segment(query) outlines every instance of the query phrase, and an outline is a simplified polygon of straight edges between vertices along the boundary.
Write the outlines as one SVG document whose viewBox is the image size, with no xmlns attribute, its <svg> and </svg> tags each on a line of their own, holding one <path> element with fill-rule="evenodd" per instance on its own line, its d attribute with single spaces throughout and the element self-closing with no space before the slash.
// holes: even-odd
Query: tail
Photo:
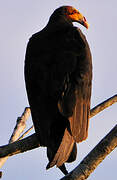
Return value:
<svg viewBox="0 0 117 180">
<path fill-rule="evenodd" d="M 73 138 L 73 137 L 69 131 L 68 128 L 66 128 L 64 134 L 63 138 L 62 139 L 61 143 L 53 159 L 49 158 L 51 152 L 48 151 L 48 157 L 50 161 L 47 166 L 46 169 L 48 169 L 54 166 L 55 164 L 61 171 L 61 167 L 63 168 L 64 163 L 68 161 L 69 162 L 71 162 L 75 160 L 76 158 L 76 152 L 77 154 L 76 148 L 76 144 Z M 64 173 L 63 170 L 62 172 Z"/>
</svg>

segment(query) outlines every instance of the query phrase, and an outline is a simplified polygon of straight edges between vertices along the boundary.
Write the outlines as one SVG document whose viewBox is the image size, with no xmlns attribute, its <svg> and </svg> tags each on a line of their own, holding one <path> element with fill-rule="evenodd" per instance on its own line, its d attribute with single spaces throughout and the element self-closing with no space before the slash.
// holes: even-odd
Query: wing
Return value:
<svg viewBox="0 0 117 180">
<path fill-rule="evenodd" d="M 78 142 L 82 141 L 86 139 L 88 135 L 89 116 L 90 112 L 90 89 L 89 85 L 85 84 L 81 85 L 79 86 L 81 87 L 76 88 L 75 96 L 76 102 L 74 107 L 72 116 L 70 117 L 69 118 L 71 129 L 72 134 L 76 142 Z"/>
<path fill-rule="evenodd" d="M 58 103 L 58 107 L 60 111 L 64 116 L 68 117 L 70 123 L 71 131 L 75 141 L 79 142 L 87 138 L 88 132 L 89 117 L 90 111 L 91 88 L 92 74 L 92 63 L 90 50 L 87 42 L 84 35 L 82 34 L 80 30 L 75 30 L 72 32 L 73 36 L 70 36 L 69 42 L 73 41 L 72 42 L 72 46 L 71 50 L 72 54 L 71 60 L 75 59 L 76 58 L 75 64 L 75 68 L 71 72 L 66 75 L 66 78 L 64 82 L 64 91 L 63 91 Z"/>
</svg>

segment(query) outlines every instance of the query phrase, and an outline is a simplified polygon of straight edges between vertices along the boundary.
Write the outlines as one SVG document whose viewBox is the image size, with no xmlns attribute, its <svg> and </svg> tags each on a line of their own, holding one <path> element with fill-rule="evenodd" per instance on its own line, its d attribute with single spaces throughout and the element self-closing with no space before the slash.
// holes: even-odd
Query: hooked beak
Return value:
<svg viewBox="0 0 117 180">
<path fill-rule="evenodd" d="M 89 25 L 85 17 L 84 17 L 80 20 L 78 20 L 79 23 L 88 29 L 89 27 Z"/>
<path fill-rule="evenodd" d="M 85 17 L 78 11 L 74 12 L 76 13 L 70 14 L 69 13 L 68 17 L 71 21 L 72 19 L 72 22 L 78 22 L 79 23 L 88 29 L 89 27 L 89 25 Z"/>
</svg>

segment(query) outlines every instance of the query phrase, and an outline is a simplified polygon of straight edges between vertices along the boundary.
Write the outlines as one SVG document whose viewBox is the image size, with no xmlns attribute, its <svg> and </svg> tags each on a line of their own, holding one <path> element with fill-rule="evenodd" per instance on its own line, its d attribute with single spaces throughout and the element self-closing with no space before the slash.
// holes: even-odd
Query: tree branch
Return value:
<svg viewBox="0 0 117 180">
<path fill-rule="evenodd" d="M 21 134 L 24 130 L 26 126 L 26 122 L 30 114 L 30 108 L 25 108 L 25 109 L 21 117 L 18 117 L 17 120 L 16 125 L 10 138 L 9 143 L 11 143 L 17 140 Z M 0 158 L 0 168 L 1 168 L 8 158 L 7 154 L 8 154 L 8 153 L 4 156 L 1 156 L 5 158 Z M 6 153 L 6 151 L 3 147 L 3 151 L 5 151 Z M 9 145 L 8 143 L 7 147 Z M 9 148 L 8 151 L 10 150 Z M 2 153 L 1 151 L 0 154 Z"/>
<path fill-rule="evenodd" d="M 113 96 L 99 104 L 93 108 L 91 109 L 90 114 L 90 118 L 91 118 L 99 113 L 108 107 L 112 105 L 117 102 L 117 94 Z"/>
<path fill-rule="evenodd" d="M 78 166 L 67 175 L 62 178 L 61 180 L 84 180 L 88 178 L 89 176 L 96 168 L 105 158 L 108 154 L 112 152 L 117 146 L 117 124 L 96 146 L 83 160 Z"/>
<path fill-rule="evenodd" d="M 10 156 L 21 153 L 26 151 L 31 150 L 40 146 L 39 142 L 36 136 L 36 133 L 35 133 L 30 136 L 19 141 L 16 141 L 7 145 L 1 146 L 0 149 L 0 157 Z"/>
<path fill-rule="evenodd" d="M 34 134 L 30 136 L 24 139 L 26 140 L 24 141 L 22 140 L 18 141 L 16 144 L 16 142 L 11 145 L 10 144 L 3 146 L 0 147 L 0 157 L 11 156 L 15 154 L 16 154 L 26 151 L 31 150 L 31 145 L 33 150 L 34 146 L 36 149 L 36 146 L 39 147 L 39 143 L 37 138 L 36 135 L 37 134 Z M 96 106 L 92 109 L 91 108 L 90 114 L 90 118 L 91 118 L 96 115 L 100 112 L 104 110 L 104 109 L 117 102 L 117 95 L 115 95 L 113 96 L 100 104 Z M 27 118 L 29 116 L 30 112 L 29 107 L 28 109 L 27 107 L 28 111 L 26 111 L 23 113 L 23 117 Z M 19 144 L 21 143 L 22 145 L 22 141 L 23 141 L 24 145 L 22 148 L 21 146 L 23 146 Z M 31 139 L 32 137 L 32 141 L 28 141 L 28 138 L 30 138 Z M 14 147 L 13 149 L 12 146 L 16 146 L 16 148 Z M 18 149 L 18 147 L 21 148 L 23 149 Z M 16 153 L 15 150 L 15 149 L 17 149 Z M 22 115 L 21 118 L 19 119 L 22 119 Z M 27 148 L 27 149 L 25 148 L 26 146 Z M 28 147 L 27 145 L 28 142 Z M 28 116 L 27 114 L 28 112 Z M 25 117 L 24 115 L 25 113 Z M 23 136 L 24 138 L 24 135 Z"/>
<path fill-rule="evenodd" d="M 10 156 L 23 152 L 39 147 L 40 145 L 35 133 L 32 135 L 22 140 L 19 139 L 22 139 L 28 132 L 29 131 L 33 128 L 33 126 L 25 133 L 19 138 L 20 135 L 24 130 L 26 126 L 26 121 L 28 118 L 30 114 L 30 108 L 25 108 L 25 110 L 21 117 L 17 119 L 17 124 L 9 141 L 10 144 L 6 145 L 0 147 L 0 167 L 2 167 L 2 166 L 8 158 Z M 90 118 L 91 118 L 97 114 L 102 111 L 106 108 L 117 102 L 117 95 L 115 95 L 100 104 L 96 106 L 92 109 L 91 108 L 90 114 Z M 15 141 L 17 142 L 14 142 Z"/>
<path fill-rule="evenodd" d="M 17 120 L 16 125 L 13 132 L 9 141 L 9 143 L 16 142 L 14 141 L 18 140 L 19 137 L 26 127 L 26 122 L 30 115 L 30 108 L 28 107 L 26 107 L 22 115 L 20 116 L 22 117 L 18 117 Z"/>
</svg>

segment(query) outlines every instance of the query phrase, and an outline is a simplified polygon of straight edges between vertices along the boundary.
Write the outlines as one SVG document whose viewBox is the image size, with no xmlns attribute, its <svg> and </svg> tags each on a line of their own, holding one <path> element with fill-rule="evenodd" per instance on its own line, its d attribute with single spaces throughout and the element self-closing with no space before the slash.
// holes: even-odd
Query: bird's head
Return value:
<svg viewBox="0 0 117 180">
<path fill-rule="evenodd" d="M 53 19 L 55 19 L 59 21 L 59 19 L 63 19 L 70 23 L 74 22 L 78 22 L 79 23 L 88 29 L 89 25 L 86 19 L 78 10 L 71 6 L 63 6 L 55 10 L 51 17 Z"/>
</svg>

